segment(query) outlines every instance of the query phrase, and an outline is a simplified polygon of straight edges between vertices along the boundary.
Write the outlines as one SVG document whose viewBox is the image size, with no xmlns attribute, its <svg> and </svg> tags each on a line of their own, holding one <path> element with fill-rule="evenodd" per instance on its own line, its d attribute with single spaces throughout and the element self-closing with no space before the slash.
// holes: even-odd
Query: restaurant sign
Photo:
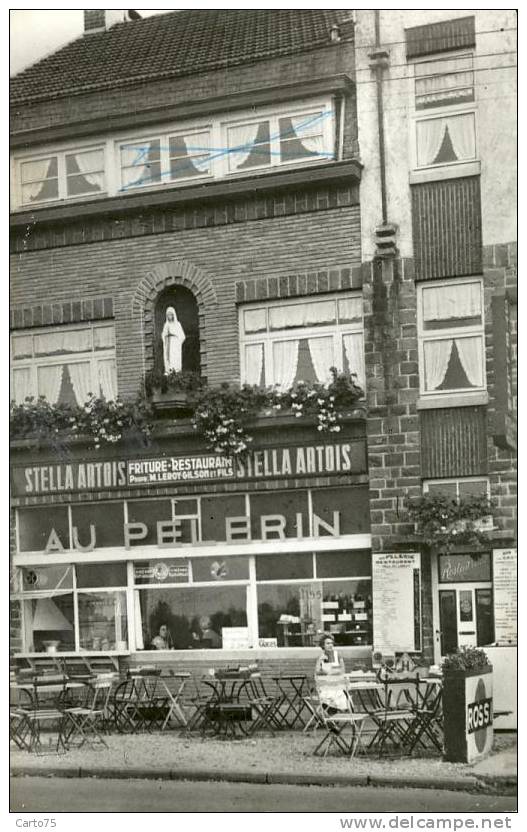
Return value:
<svg viewBox="0 0 527 832">
<path fill-rule="evenodd" d="M 30 496 L 58 493 L 121 489 L 154 485 L 176 485 L 200 481 L 251 480 L 264 480 L 278 477 L 291 478 L 365 472 L 365 449 L 363 439 L 350 442 L 335 442 L 317 445 L 287 446 L 254 450 L 241 461 L 218 454 L 200 454 L 121 460 L 61 463 L 47 463 L 43 465 L 12 466 L 12 492 L 14 496 Z"/>
</svg>

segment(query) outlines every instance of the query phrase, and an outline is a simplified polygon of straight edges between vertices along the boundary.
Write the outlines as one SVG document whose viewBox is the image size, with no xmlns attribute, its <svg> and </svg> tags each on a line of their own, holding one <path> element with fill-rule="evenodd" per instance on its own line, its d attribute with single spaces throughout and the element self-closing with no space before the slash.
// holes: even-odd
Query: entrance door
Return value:
<svg viewBox="0 0 527 832">
<path fill-rule="evenodd" d="M 491 585 L 487 585 L 467 583 L 460 583 L 448 586 L 442 585 L 439 591 L 439 603 L 441 646 L 441 654 L 444 655 L 464 646 L 482 646 L 490 644 L 494 641 L 494 628 Z"/>
</svg>

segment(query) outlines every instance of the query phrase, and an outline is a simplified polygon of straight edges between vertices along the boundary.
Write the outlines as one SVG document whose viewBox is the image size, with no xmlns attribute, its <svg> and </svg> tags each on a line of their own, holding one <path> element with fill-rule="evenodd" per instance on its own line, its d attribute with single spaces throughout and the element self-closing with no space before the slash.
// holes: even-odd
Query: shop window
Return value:
<svg viewBox="0 0 527 832">
<path fill-rule="evenodd" d="M 124 503 L 106 503 L 92 502 L 71 506 L 72 526 L 76 528 L 79 545 L 84 547 L 91 544 L 92 538 L 90 526 L 94 526 L 95 538 L 95 548 L 114 547 L 124 547 Z"/>
<path fill-rule="evenodd" d="M 155 310 L 155 318 L 154 355 L 155 365 L 163 372 L 191 372 L 200 374 L 200 344 L 198 306 L 193 293 L 185 287 L 178 286 L 167 289 L 160 293 L 156 301 Z"/>
<path fill-rule="evenodd" d="M 368 645 L 372 643 L 371 617 L 371 580 L 357 581 L 336 581 L 282 584 L 261 583 L 257 586 L 259 638 L 275 639 L 278 647 L 316 646 L 321 632 L 332 632 L 338 645 Z"/>
<path fill-rule="evenodd" d="M 121 587 L 126 587 L 127 583 L 127 572 L 126 563 L 119 563 L 105 564 L 79 564 L 75 566 L 77 588 Z"/>
<path fill-rule="evenodd" d="M 160 560 L 157 559 L 149 561 L 138 561 L 133 564 L 134 578 L 134 584 L 138 586 L 145 585 L 151 585 L 181 583 L 189 583 L 190 579 L 190 567 L 188 559 L 172 559 Z"/>
<path fill-rule="evenodd" d="M 105 169 L 104 150 L 100 148 L 92 148 L 69 152 L 62 152 L 37 158 L 18 160 L 18 179 L 20 186 L 19 200 L 21 205 L 30 205 L 50 202 L 60 199 L 77 198 L 82 196 L 97 195 L 105 192 Z"/>
<path fill-rule="evenodd" d="M 228 557 L 214 556 L 216 557 L 196 558 L 192 558 L 192 578 L 193 582 L 216 582 L 219 584 L 225 581 L 245 580 L 249 580 L 249 561 L 247 557 Z"/>
<path fill-rule="evenodd" d="M 81 650 L 106 651 L 125 651 L 128 645 L 126 595 L 125 591 L 107 591 L 97 593 L 79 592 L 77 601 L 78 605 L 79 629 L 79 645 Z"/>
<path fill-rule="evenodd" d="M 421 394 L 426 395 L 485 390 L 485 368 L 482 287 L 480 280 L 464 280 L 434 281 L 434 285 L 418 285 L 418 320 Z"/>
<path fill-rule="evenodd" d="M 209 588 L 202 587 L 162 589 L 140 589 L 135 592 L 135 623 L 139 649 L 148 649 L 159 630 L 160 624 L 167 624 L 169 632 L 169 640 L 175 649 L 218 649 L 222 647 L 223 629 L 231 627 L 247 627 L 247 606 L 245 586 L 216 586 Z"/>
<path fill-rule="evenodd" d="M 334 528 L 334 511 L 339 514 L 339 534 L 348 534 L 368 533 L 370 529 L 369 500 L 367 487 L 358 486 L 353 488 L 321 489 L 312 490 L 312 500 L 313 512 L 330 527 Z M 317 536 L 324 536 L 329 533 L 323 527 L 319 527 Z"/>
<path fill-rule="evenodd" d="M 26 398 L 44 396 L 50 404 L 64 404 L 83 406 L 91 395 L 112 400 L 116 398 L 117 392 L 115 354 L 115 337 L 114 324 L 87 324 L 82 327 L 51 327 L 46 329 L 12 333 L 11 339 L 11 371 L 13 398 L 18 403 L 23 403 Z"/>
<path fill-rule="evenodd" d="M 73 592 L 65 592 L 57 590 L 39 596 L 27 598 L 24 603 L 24 644 L 27 652 L 66 652 L 75 650 L 74 613 L 74 599 Z"/>
<path fill-rule="evenodd" d="M 289 553 L 286 555 L 282 554 L 276 555 L 266 555 L 256 556 L 256 578 L 260 581 L 273 580 L 304 579 L 313 577 L 313 553 Z"/>
<path fill-rule="evenodd" d="M 372 567 L 371 560 L 371 552 L 368 550 L 353 550 L 349 551 L 344 551 L 317 553 L 316 558 L 316 578 L 357 577 L 362 577 L 371 576 Z"/>
<path fill-rule="evenodd" d="M 171 502 L 168 498 L 164 500 L 133 500 L 127 501 L 128 523 L 144 523 L 147 527 L 147 534 L 143 539 L 131 541 L 131 545 L 142 546 L 157 545 L 157 522 L 164 521 L 169 521 L 172 519 Z"/>
<path fill-rule="evenodd" d="M 268 523 L 266 534 L 266 539 L 279 539 L 278 528 L 282 530 L 282 534 L 287 537 L 307 536 L 309 527 L 308 491 L 292 490 L 281 492 L 272 492 L 250 495 L 251 533 L 253 540 L 262 540 L 262 516 L 271 516 L 275 518 Z M 277 521 L 276 514 L 285 520 L 285 525 L 281 520 Z"/>
<path fill-rule="evenodd" d="M 362 300 L 359 295 L 333 295 L 290 301 L 281 300 L 264 305 L 240 308 L 240 315 L 242 381 L 251 385 L 276 386 L 285 392 L 296 381 L 327 383 L 331 380 L 331 368 L 355 374 L 360 387 L 364 387 L 363 323 Z"/>
<path fill-rule="evenodd" d="M 226 539 L 225 534 L 225 521 L 226 517 L 241 517 L 246 515 L 246 503 L 245 496 L 241 494 L 216 497 L 201 497 L 201 528 L 203 541 L 223 541 Z"/>
<path fill-rule="evenodd" d="M 68 506 L 50 506 L 48 507 L 37 507 L 26 509 L 17 509 L 17 520 L 18 552 L 40 552 L 45 551 L 53 529 L 64 550 L 68 549 L 70 545 Z"/>
</svg>

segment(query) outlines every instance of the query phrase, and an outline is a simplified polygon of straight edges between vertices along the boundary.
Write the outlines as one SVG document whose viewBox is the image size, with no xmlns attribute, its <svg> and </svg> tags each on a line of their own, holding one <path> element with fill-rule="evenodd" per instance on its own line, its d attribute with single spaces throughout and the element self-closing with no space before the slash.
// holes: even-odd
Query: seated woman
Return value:
<svg viewBox="0 0 527 832">
<path fill-rule="evenodd" d="M 152 649 L 162 650 L 173 649 L 172 637 L 166 624 L 161 624 L 159 627 L 158 633 L 152 640 Z"/>
<path fill-rule="evenodd" d="M 345 667 L 344 662 L 335 649 L 333 637 L 328 634 L 324 634 L 319 642 L 323 652 L 316 661 L 315 679 L 320 702 L 328 713 L 332 713 L 349 710 L 349 701 L 345 689 Z"/>
</svg>

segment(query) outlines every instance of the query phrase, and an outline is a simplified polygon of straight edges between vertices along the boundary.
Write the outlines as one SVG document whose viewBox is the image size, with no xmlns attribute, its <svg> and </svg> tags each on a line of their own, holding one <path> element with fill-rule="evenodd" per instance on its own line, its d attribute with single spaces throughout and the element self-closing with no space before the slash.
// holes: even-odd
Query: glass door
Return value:
<svg viewBox="0 0 527 832">
<path fill-rule="evenodd" d="M 471 646 L 482 646 L 490 644 L 494 641 L 494 627 L 491 585 L 479 585 L 468 583 L 460 583 L 455 585 L 447 586 L 442 585 L 439 591 L 439 601 L 441 656 L 451 652 L 459 648 Z"/>
</svg>

